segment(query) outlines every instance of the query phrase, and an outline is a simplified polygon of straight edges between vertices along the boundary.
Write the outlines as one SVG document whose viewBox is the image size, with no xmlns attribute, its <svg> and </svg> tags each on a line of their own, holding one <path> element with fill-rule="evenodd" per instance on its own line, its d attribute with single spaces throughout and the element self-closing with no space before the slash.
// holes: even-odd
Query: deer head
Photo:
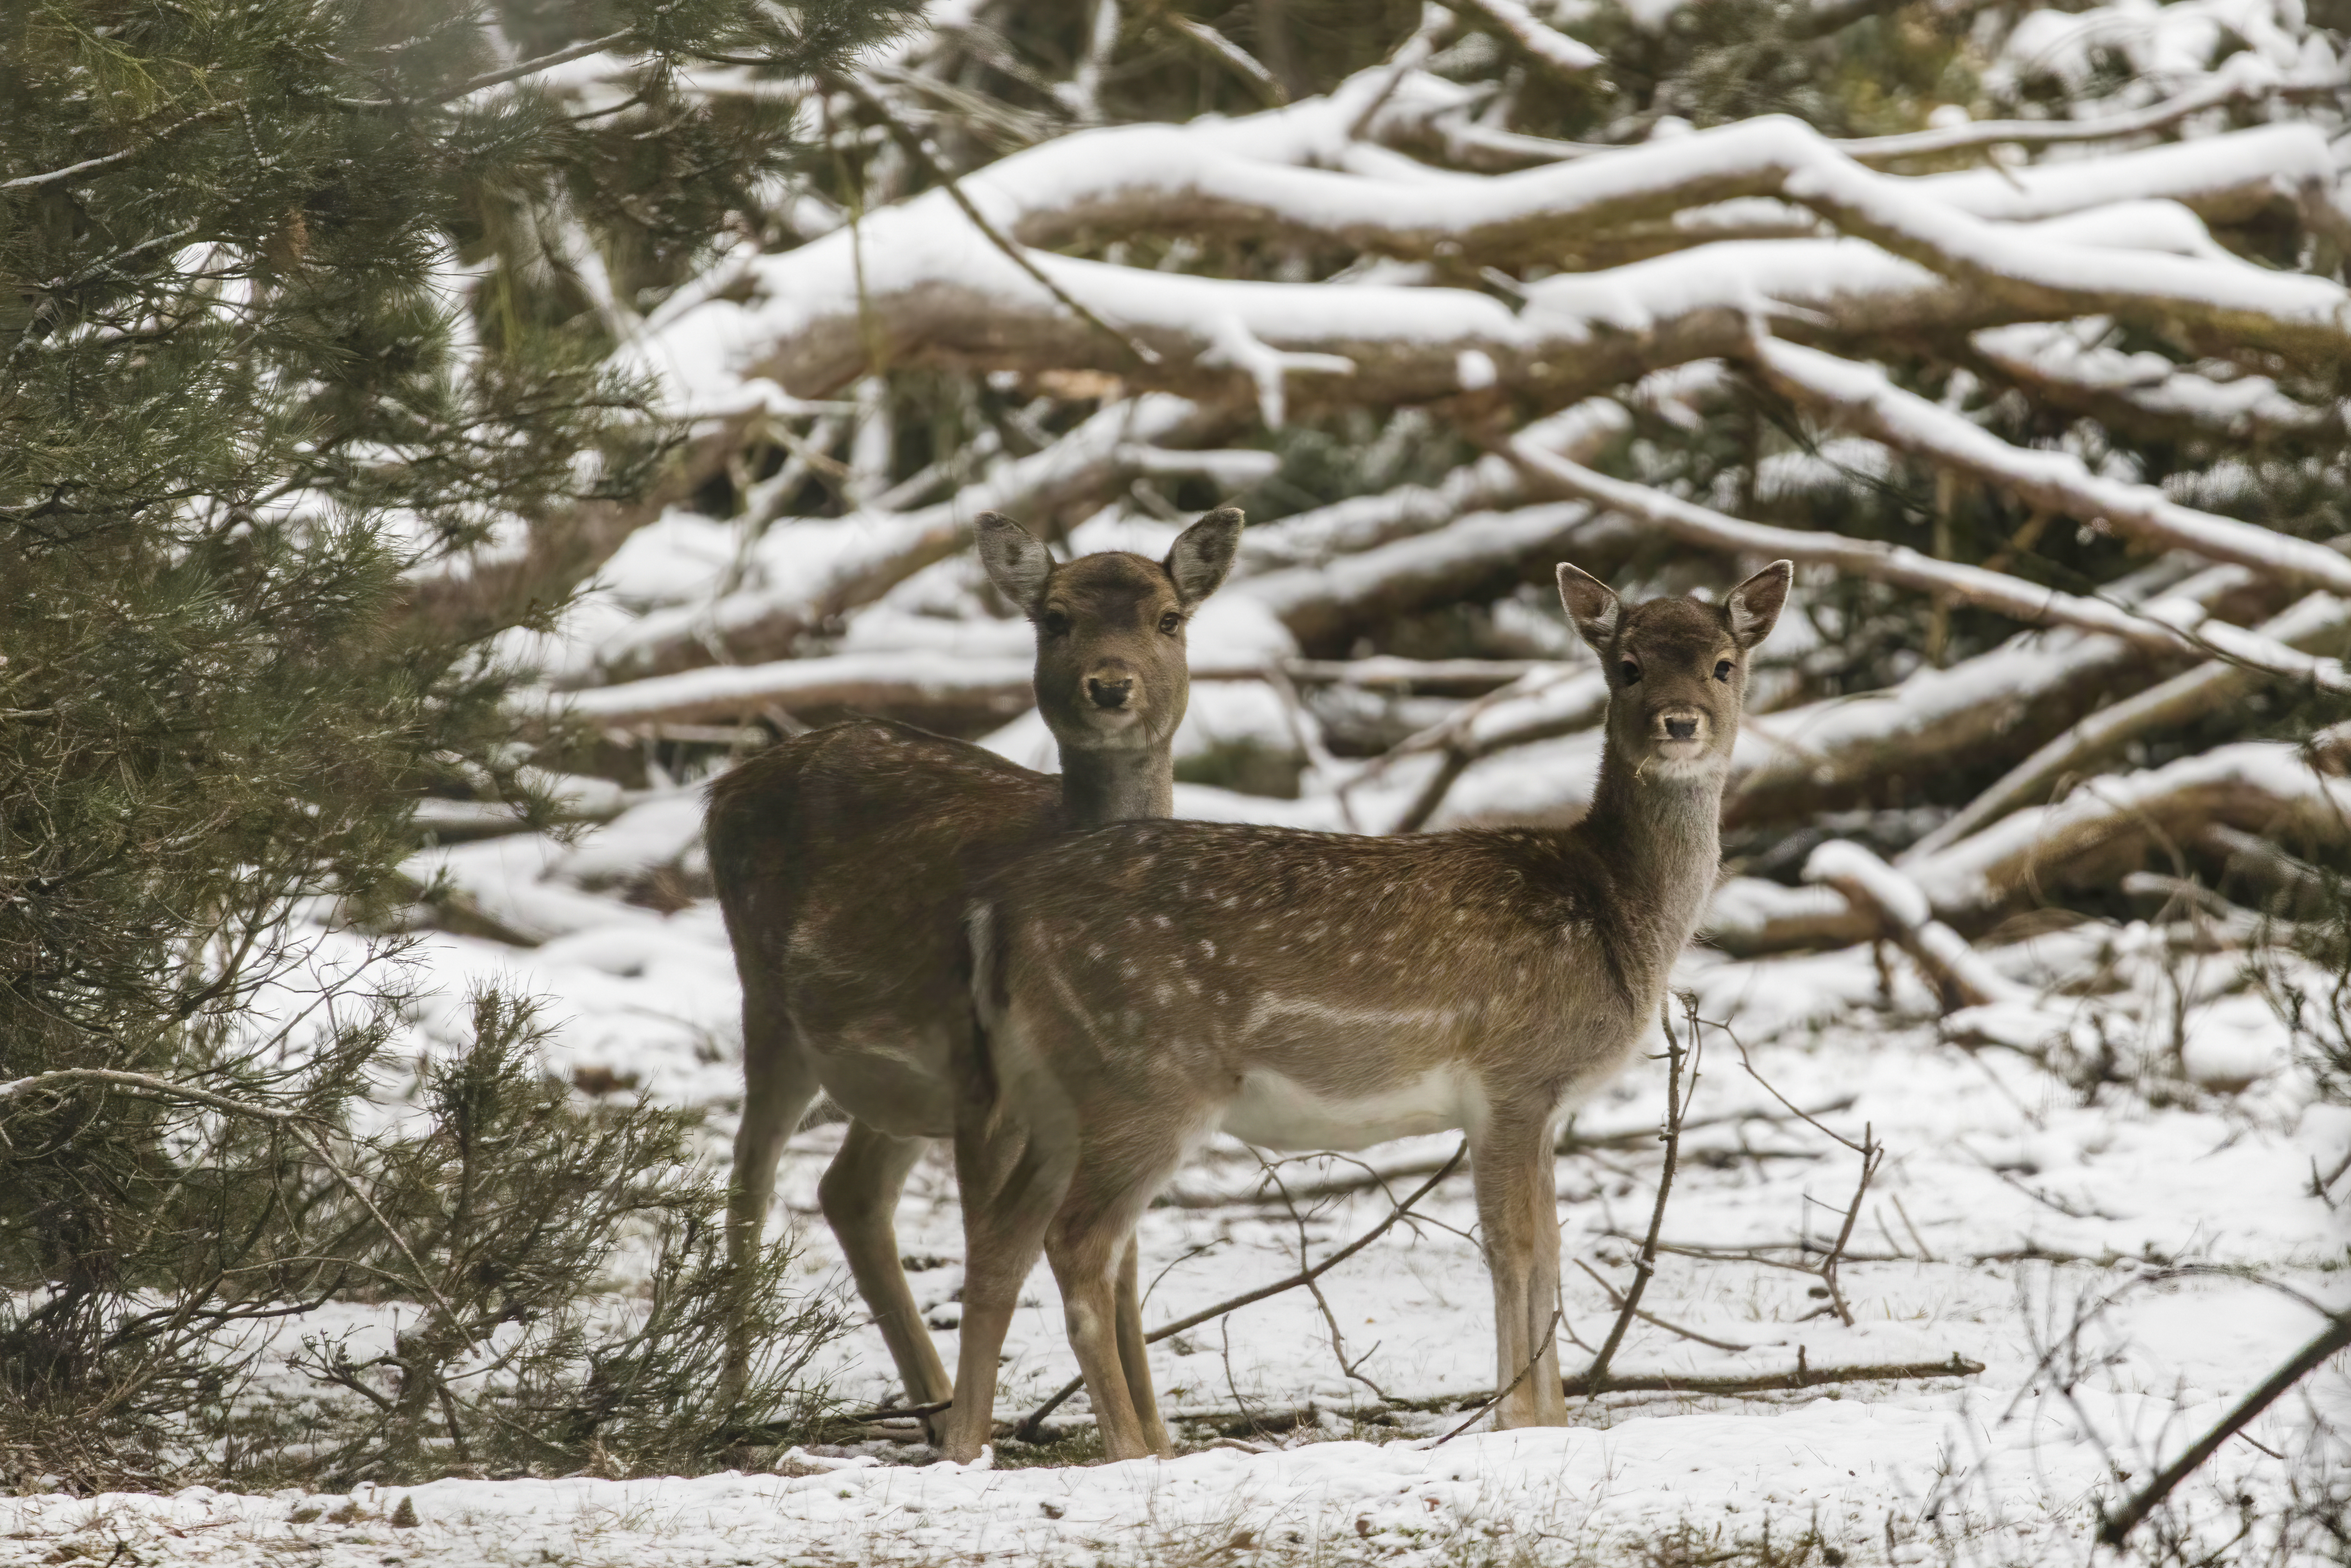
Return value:
<svg viewBox="0 0 2351 1568">
<path fill-rule="evenodd" d="M 1009 518 L 989 512 L 977 519 L 978 553 L 991 580 L 1031 621 L 1037 630 L 1036 690 L 1041 712 L 1067 759 L 1071 752 L 1137 751 L 1165 747 L 1186 714 L 1189 687 L 1186 631 L 1195 609 L 1223 582 L 1231 567 L 1244 517 L 1238 507 L 1213 511 L 1182 533 L 1161 561 L 1123 551 L 1107 551 L 1057 564 L 1045 546 Z"/>
<path fill-rule="evenodd" d="M 1607 747 L 1640 781 L 1702 781 L 1719 779 L 1727 771 L 1743 706 L 1750 652 L 1771 630 L 1785 603 L 1792 575 L 1792 563 L 1782 559 L 1741 582 L 1716 604 L 1677 596 L 1656 599 L 1626 610 L 1609 588 L 1571 564 L 1556 568 L 1562 601 L 1580 634 L 1600 657 L 1611 695 L 1607 723 Z"/>
</svg>

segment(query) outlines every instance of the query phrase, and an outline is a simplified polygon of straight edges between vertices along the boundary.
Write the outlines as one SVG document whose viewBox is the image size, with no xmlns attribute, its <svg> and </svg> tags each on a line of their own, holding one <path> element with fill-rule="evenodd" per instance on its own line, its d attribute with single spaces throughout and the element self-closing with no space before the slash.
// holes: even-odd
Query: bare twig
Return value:
<svg viewBox="0 0 2351 1568">
<path fill-rule="evenodd" d="M 1511 1381 L 1471 1411 L 1467 1418 L 1437 1440 L 1431 1447 L 1439 1447 L 1460 1435 L 1521 1385 L 1552 1346 L 1562 1315 L 1556 1307 L 1533 1353 Z"/>
<path fill-rule="evenodd" d="M 1635 1308 L 1635 1314 L 1643 1321 L 1684 1338 L 1729 1353 L 1743 1353 L 1757 1347 L 1751 1345 L 1720 1341 L 1664 1319 L 1646 1310 Z M 1576 1263 L 1602 1290 L 1613 1306 L 1623 1309 L 1625 1295 L 1589 1265 L 1579 1259 Z"/>
<path fill-rule="evenodd" d="M 1351 1364 L 1347 1355 L 1343 1332 L 1334 1312 L 1314 1277 L 1309 1272 L 1302 1279 L 1325 1322 L 1334 1356 L 1344 1379 L 1361 1383 L 1384 1402 L 1390 1396 L 1359 1369 L 1380 1347 L 1378 1343 Z M 1309 1270 L 1309 1243 L 1306 1220 L 1282 1182 L 1276 1165 L 1258 1155 L 1269 1179 L 1273 1182 L 1284 1206 L 1291 1218 L 1298 1233 L 1298 1257 L 1301 1271 Z"/>
<path fill-rule="evenodd" d="M 1668 1078 L 1666 1118 L 1661 1136 L 1666 1153 L 1647 1234 L 1634 1260 L 1635 1279 L 1625 1293 L 1615 1321 L 1583 1379 L 1588 1393 L 1606 1389 L 1610 1364 L 1637 1311 L 1639 1302 L 1654 1273 L 1658 1239 L 1677 1165 L 1684 1115 L 1698 1079 L 1696 1054 L 1698 1039 L 1694 998 L 1684 998 L 1690 1024 L 1691 1044 L 1686 1048 L 1675 1032 L 1669 1005 L 1660 1009 L 1667 1048 Z M 1686 1060 L 1688 1067 L 1688 1092 L 1682 1089 Z"/>
<path fill-rule="evenodd" d="M 1837 1282 L 1836 1270 L 1849 1241 L 1868 1187 L 1884 1156 L 1884 1148 L 1874 1141 L 1870 1124 L 1865 1124 L 1862 1153 L 1862 1168 L 1855 1193 L 1844 1216 L 1839 1233 L 1820 1267 L 1820 1275 L 1839 1320 L 1849 1328 L 1855 1321 Z"/>
<path fill-rule="evenodd" d="M 936 160 L 919 133 L 905 124 L 869 89 L 849 74 L 833 74 L 828 78 L 875 115 L 926 175 L 935 182 L 986 239 L 1061 304 L 1086 323 L 1123 346 L 1142 365 L 1156 367 L 1163 357 L 1140 340 L 1113 325 L 1055 282 L 1029 256 L 980 211 L 949 172 Z"/>
</svg>

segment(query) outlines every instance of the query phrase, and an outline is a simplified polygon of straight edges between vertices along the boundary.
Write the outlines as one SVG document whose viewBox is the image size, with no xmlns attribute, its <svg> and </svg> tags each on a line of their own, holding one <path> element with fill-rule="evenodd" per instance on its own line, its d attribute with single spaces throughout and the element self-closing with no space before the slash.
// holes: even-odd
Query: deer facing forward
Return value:
<svg viewBox="0 0 2351 1568">
<path fill-rule="evenodd" d="M 967 1260 L 958 1376 L 942 1448 L 949 1459 L 974 1459 L 991 1431 L 998 1355 L 1021 1285 L 1042 1246 L 1061 1290 L 1068 1332 L 1111 1459 L 1173 1452 L 1155 1408 L 1139 1325 L 1117 1312 L 1117 1279 L 1141 1213 L 1187 1155 L 1217 1128 L 1263 1148 L 1341 1151 L 1445 1128 L 1466 1130 L 1494 1301 L 1499 1427 L 1565 1422 L 1554 1335 L 1561 1259 L 1552 1150 L 1562 1113 L 1617 1071 L 1659 1010 L 1672 964 L 1692 935 L 1719 873 L 1720 802 L 1753 650 L 1783 608 L 1792 568 L 1782 560 L 1742 582 L 1718 604 L 1672 597 L 1625 609 L 1605 586 L 1570 565 L 1557 569 L 1563 604 L 1607 672 L 1611 692 L 1600 778 L 1589 814 L 1566 831 L 1490 830 L 1377 839 L 1198 822 L 1133 822 L 1056 841 L 988 880 L 968 915 L 977 1034 L 956 1136 Z"/>
<path fill-rule="evenodd" d="M 1188 705 L 1186 625 L 1229 570 L 1244 518 L 1231 507 L 1211 513 L 1180 535 L 1162 561 L 1114 550 L 1061 563 L 1013 520 L 989 512 L 977 519 L 977 551 L 991 580 L 1034 624 L 1039 707 L 1061 746 L 1060 780 L 1018 767 L 976 747 L 883 720 L 850 721 L 781 742 L 715 784 L 705 826 L 710 862 L 742 985 L 746 1100 L 736 1144 L 728 1242 L 738 1261 L 758 1245 L 783 1145 L 820 1089 L 852 1118 L 843 1144 L 819 1186 L 821 1206 L 914 1405 L 938 1405 L 951 1391 L 946 1369 L 918 1312 L 897 1249 L 893 1218 L 902 1186 L 925 1147 L 955 1131 L 956 1049 L 970 1022 L 959 924 L 979 870 L 1022 845 L 1072 828 L 1169 812 L 1173 789 L 1172 739 Z M 752 1351 L 738 1312 L 730 1323 L 726 1380 L 739 1392 Z"/>
</svg>

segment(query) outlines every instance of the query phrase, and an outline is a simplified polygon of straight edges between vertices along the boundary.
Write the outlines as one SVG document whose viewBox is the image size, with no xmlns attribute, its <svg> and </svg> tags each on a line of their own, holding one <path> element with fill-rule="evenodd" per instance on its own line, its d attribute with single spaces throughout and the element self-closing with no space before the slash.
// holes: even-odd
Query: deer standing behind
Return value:
<svg viewBox="0 0 2351 1568">
<path fill-rule="evenodd" d="M 1189 702 L 1186 624 L 1228 573 L 1244 518 L 1224 507 L 1186 529 L 1161 561 L 1123 551 L 1101 552 L 1061 564 L 1011 519 L 987 513 L 977 520 L 977 550 L 991 580 L 1036 627 L 1036 695 L 1061 753 L 1058 781 L 971 746 L 886 720 L 849 721 L 787 740 L 754 757 L 714 785 L 705 826 L 710 862 L 742 986 L 746 1096 L 736 1145 L 728 1237 L 730 1257 L 740 1260 L 762 1238 L 781 1149 L 820 1088 L 852 1118 L 843 1144 L 820 1184 L 820 1203 L 914 1405 L 946 1401 L 952 1385 L 914 1301 L 897 1249 L 893 1214 L 905 1178 L 929 1142 L 954 1134 L 957 1042 L 971 1026 L 960 921 L 978 872 L 1018 848 L 1063 831 L 1171 811 L 1173 739 Z M 731 1332 L 726 1376 L 739 1389 L 750 1350 L 738 1323 Z"/>
<path fill-rule="evenodd" d="M 1376 839 L 1201 822 L 1138 822 L 1069 839 L 1026 855 L 987 883 L 969 916 L 977 1055 L 956 1135 L 967 1260 L 958 1382 L 943 1446 L 946 1458 L 974 1459 L 991 1431 L 998 1355 L 1019 1288 L 1042 1246 L 1061 1290 L 1068 1332 L 1111 1459 L 1173 1452 L 1155 1405 L 1141 1339 L 1116 1311 L 1116 1276 L 1142 1212 L 1186 1155 L 1217 1129 L 1274 1150 L 1343 1150 L 1454 1127 L 1466 1130 L 1495 1309 L 1499 1427 L 1565 1423 L 1554 1333 L 1561 1254 L 1552 1151 L 1563 1113 L 1617 1071 L 1660 1009 L 1672 964 L 1691 936 L 1719 875 L 1720 801 L 1753 650 L 1777 621 L 1792 575 L 1783 560 L 1743 581 L 1718 604 L 1671 597 L 1625 610 L 1609 589 L 1570 565 L 1558 567 L 1561 598 L 1611 683 L 1600 778 L 1588 815 L 1566 831 L 1487 830 Z"/>
</svg>

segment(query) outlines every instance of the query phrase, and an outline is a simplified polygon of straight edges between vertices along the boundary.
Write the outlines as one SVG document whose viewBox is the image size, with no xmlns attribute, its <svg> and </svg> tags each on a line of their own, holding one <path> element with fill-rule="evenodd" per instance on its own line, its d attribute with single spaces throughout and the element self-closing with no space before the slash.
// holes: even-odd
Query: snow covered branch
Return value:
<svg viewBox="0 0 2351 1568">
<path fill-rule="evenodd" d="M 2336 660 L 2313 657 L 2259 634 L 2193 620 L 2183 625 L 2150 611 L 2135 612 L 2095 600 L 2043 588 L 1983 568 L 1934 559 L 1907 549 L 1828 532 L 1814 533 L 1739 520 L 1641 486 L 1612 478 L 1514 439 L 1504 449 L 1531 476 L 1553 491 L 1577 496 L 1701 547 L 1816 564 L 1965 601 L 2029 624 L 2064 625 L 2114 635 L 2150 649 L 2191 652 L 2210 648 L 2264 673 L 2309 681 L 2329 691 L 2351 691 L 2351 674 Z"/>
<path fill-rule="evenodd" d="M 1792 344 L 1762 340 L 1753 347 L 1753 361 L 1773 388 L 1845 427 L 1899 450 L 1951 466 L 2049 511 L 2126 535 L 2155 549 L 2178 549 L 2341 593 L 2351 593 L 2351 559 L 2319 544 L 2175 504 L 2155 487 L 2123 483 L 2095 475 L 2071 454 L 2015 448 L 1956 414 L 1894 385 L 1881 371 Z"/>
</svg>

